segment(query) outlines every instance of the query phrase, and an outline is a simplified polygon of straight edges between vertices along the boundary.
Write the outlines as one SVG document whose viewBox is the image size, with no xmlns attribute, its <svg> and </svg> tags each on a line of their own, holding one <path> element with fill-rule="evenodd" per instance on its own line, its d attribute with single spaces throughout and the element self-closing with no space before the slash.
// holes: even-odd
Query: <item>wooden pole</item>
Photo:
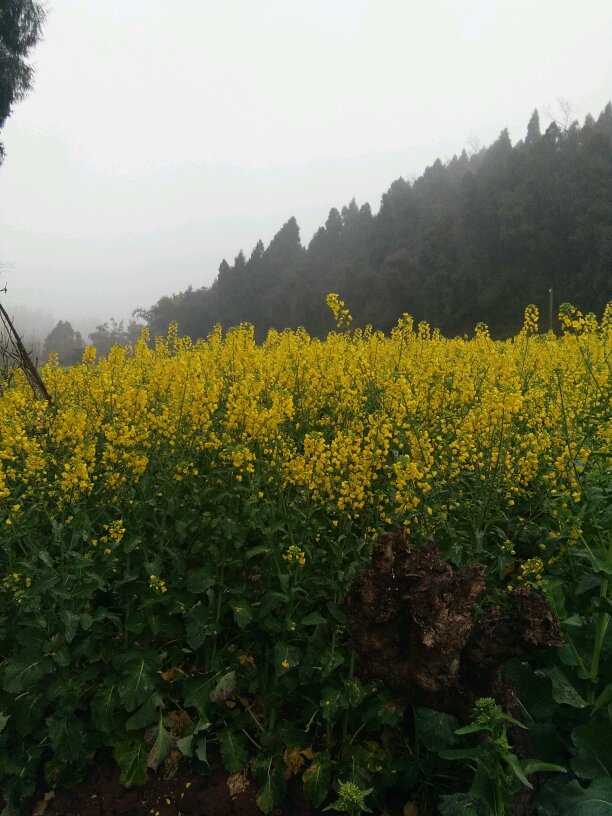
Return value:
<svg viewBox="0 0 612 816">
<path fill-rule="evenodd" d="M 553 289 L 551 286 L 549 289 L 549 331 L 552 332 L 553 330 Z"/>
<path fill-rule="evenodd" d="M 47 389 L 23 344 L 20 337 L 2 303 L 0 303 L 0 318 L 12 335 L 18 354 L 19 361 L 34 392 L 35 396 L 43 399 L 52 405 L 52 401 Z"/>
</svg>

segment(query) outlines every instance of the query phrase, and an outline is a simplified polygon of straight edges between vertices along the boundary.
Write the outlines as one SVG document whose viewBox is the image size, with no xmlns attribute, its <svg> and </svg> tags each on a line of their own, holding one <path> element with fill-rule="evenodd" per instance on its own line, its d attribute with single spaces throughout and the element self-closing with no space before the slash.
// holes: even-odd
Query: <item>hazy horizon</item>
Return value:
<svg viewBox="0 0 612 816">
<path fill-rule="evenodd" d="M 223 5 L 188 0 L 170 5 L 158 0 L 85 4 L 72 0 L 54 0 L 33 60 L 37 71 L 34 89 L 16 108 L 0 135 L 8 154 L 0 170 L 0 287 L 9 286 L 2 300 L 9 312 L 25 309 L 69 321 L 84 334 L 108 318 L 128 319 L 133 309 L 152 305 L 161 295 L 212 283 L 224 256 L 230 263 L 241 248 L 248 255 L 259 238 L 267 243 L 289 217 L 296 216 L 305 246 L 333 206 L 340 208 L 354 198 L 377 211 L 381 195 L 395 178 L 417 176 L 438 157 L 445 161 L 471 144 L 489 145 L 506 126 L 514 143 L 523 137 L 532 110 L 539 108 L 544 128 L 559 96 L 569 100 L 573 119 L 599 113 L 610 97 L 609 5 L 593 0 L 578 15 L 574 4 L 544 0 L 536 7 L 526 2 L 438 0 L 407 5 L 397 0 L 342 0 L 330 8 L 320 0 L 305 6 L 280 0 L 250 4 L 234 0 Z"/>
</svg>

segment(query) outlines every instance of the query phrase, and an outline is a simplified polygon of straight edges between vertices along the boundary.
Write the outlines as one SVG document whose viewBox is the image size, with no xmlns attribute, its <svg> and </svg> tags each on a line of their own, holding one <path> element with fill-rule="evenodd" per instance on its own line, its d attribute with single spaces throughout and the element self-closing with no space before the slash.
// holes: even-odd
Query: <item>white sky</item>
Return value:
<svg viewBox="0 0 612 816">
<path fill-rule="evenodd" d="M 267 244 L 285 220 L 295 214 L 306 245 L 332 206 L 343 207 L 353 196 L 377 209 L 381 195 L 396 177 L 418 175 L 437 158 L 448 159 L 475 138 L 481 145 L 490 143 L 506 125 L 514 142 L 523 136 L 532 110 L 554 109 L 559 96 L 568 99 L 577 118 L 599 113 L 612 93 L 610 46 L 612 14 L 606 0 L 426 0 L 89 0 L 51 0 L 43 40 L 33 54 L 37 83 L 27 99 L 16 106 L 0 136 L 8 153 L 0 172 L 0 287 L 8 283 L 7 307 L 42 309 L 87 330 L 97 321 L 127 318 L 135 307 L 152 305 L 161 295 L 211 283 L 223 256 L 231 261 L 242 247 L 248 256 L 259 237 Z"/>
</svg>

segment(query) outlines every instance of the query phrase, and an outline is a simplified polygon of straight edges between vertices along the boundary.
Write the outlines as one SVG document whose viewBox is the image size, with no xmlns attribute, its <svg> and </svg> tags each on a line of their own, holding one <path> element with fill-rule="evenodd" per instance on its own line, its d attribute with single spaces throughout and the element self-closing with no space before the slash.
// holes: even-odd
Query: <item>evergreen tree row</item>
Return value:
<svg viewBox="0 0 612 816">
<path fill-rule="evenodd" d="M 533 302 L 547 315 L 551 287 L 556 305 L 568 300 L 584 311 L 599 312 L 612 296 L 611 253 L 612 245 L 611 170 L 612 106 L 609 102 L 597 120 L 588 115 L 582 127 L 576 121 L 564 129 L 554 122 L 542 134 L 537 110 L 530 119 L 525 139 L 513 146 L 505 129 L 495 143 L 469 157 L 464 151 L 446 164 L 438 160 L 413 183 L 400 178 L 390 185 L 375 216 L 367 203 L 360 206 L 353 200 L 339 211 L 334 208 L 307 247 L 303 247 L 295 217 L 285 223 L 267 247 L 259 240 L 248 260 L 241 250 L 232 264 L 223 260 L 213 285 L 161 298 L 151 309 L 140 311 L 153 333 L 165 333 L 170 322 L 177 320 L 181 333 L 204 338 L 218 322 L 227 328 L 245 321 L 253 323 L 259 340 L 271 329 L 304 326 L 312 335 L 323 336 L 334 326 L 324 298 L 329 291 L 340 292 L 356 323 L 388 331 L 404 311 L 452 335 L 469 332 L 479 320 L 488 323 L 495 337 L 509 336 L 521 326 L 524 305 Z"/>
</svg>

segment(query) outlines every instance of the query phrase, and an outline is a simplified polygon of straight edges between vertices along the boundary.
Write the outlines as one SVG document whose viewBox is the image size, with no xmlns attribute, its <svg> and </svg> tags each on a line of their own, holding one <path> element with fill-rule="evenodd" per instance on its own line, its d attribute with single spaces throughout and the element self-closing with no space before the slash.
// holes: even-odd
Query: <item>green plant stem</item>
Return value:
<svg viewBox="0 0 612 816">
<path fill-rule="evenodd" d="M 345 709 L 343 720 L 342 745 L 347 744 L 348 724 L 349 712 Z M 354 672 L 356 654 L 355 649 L 352 648 L 349 668 L 348 679 L 352 679 Z"/>
<path fill-rule="evenodd" d="M 564 636 L 581 671 L 582 671 L 585 676 L 587 673 L 586 667 L 583 660 L 576 647 L 570 635 L 566 632 L 564 632 Z"/>
<path fill-rule="evenodd" d="M 219 624 L 221 617 L 221 613 L 222 599 L 224 591 L 225 565 L 221 565 L 219 580 L 219 584 L 216 607 L 215 620 L 215 631 L 213 635 L 213 639 L 210 656 L 210 662 L 207 670 L 214 669 L 214 663 L 216 656 L 218 636 L 219 636 Z"/>
<path fill-rule="evenodd" d="M 559 393 L 561 412 L 563 423 L 564 438 L 570 462 L 577 482 L 580 487 L 582 493 L 584 493 L 583 479 L 577 467 L 572 450 L 569 433 L 566 410 L 563 395 L 562 382 L 559 369 L 555 369 L 555 372 L 559 389 Z"/>
<path fill-rule="evenodd" d="M 131 608 L 130 597 L 127 597 L 126 602 L 124 625 L 124 643 L 127 649 L 129 641 L 129 637 L 128 628 L 130 616 Z M 130 572 L 130 561 L 131 553 L 129 552 L 126 558 L 126 567 L 124 571 L 124 577 L 128 579 Z"/>
<path fill-rule="evenodd" d="M 268 731 L 273 732 L 275 726 L 276 720 L 276 716 L 277 712 L 276 705 L 273 705 L 270 711 L 268 722 Z"/>
<path fill-rule="evenodd" d="M 250 742 L 253 744 L 258 751 L 261 751 L 261 745 L 249 734 L 247 730 L 243 728 L 242 731 Z"/>
<path fill-rule="evenodd" d="M 596 694 L 595 683 L 597 679 L 602 648 L 607 629 L 609 622 L 609 613 L 602 610 L 598 615 L 591 664 L 590 678 L 592 684 L 589 690 L 589 701 L 594 702 Z M 603 575 L 600 582 L 600 587 L 599 596 L 602 600 L 606 598 L 608 593 L 609 579 L 607 575 Z M 608 548 L 606 559 L 607 564 L 612 564 L 612 539 Z"/>
</svg>

